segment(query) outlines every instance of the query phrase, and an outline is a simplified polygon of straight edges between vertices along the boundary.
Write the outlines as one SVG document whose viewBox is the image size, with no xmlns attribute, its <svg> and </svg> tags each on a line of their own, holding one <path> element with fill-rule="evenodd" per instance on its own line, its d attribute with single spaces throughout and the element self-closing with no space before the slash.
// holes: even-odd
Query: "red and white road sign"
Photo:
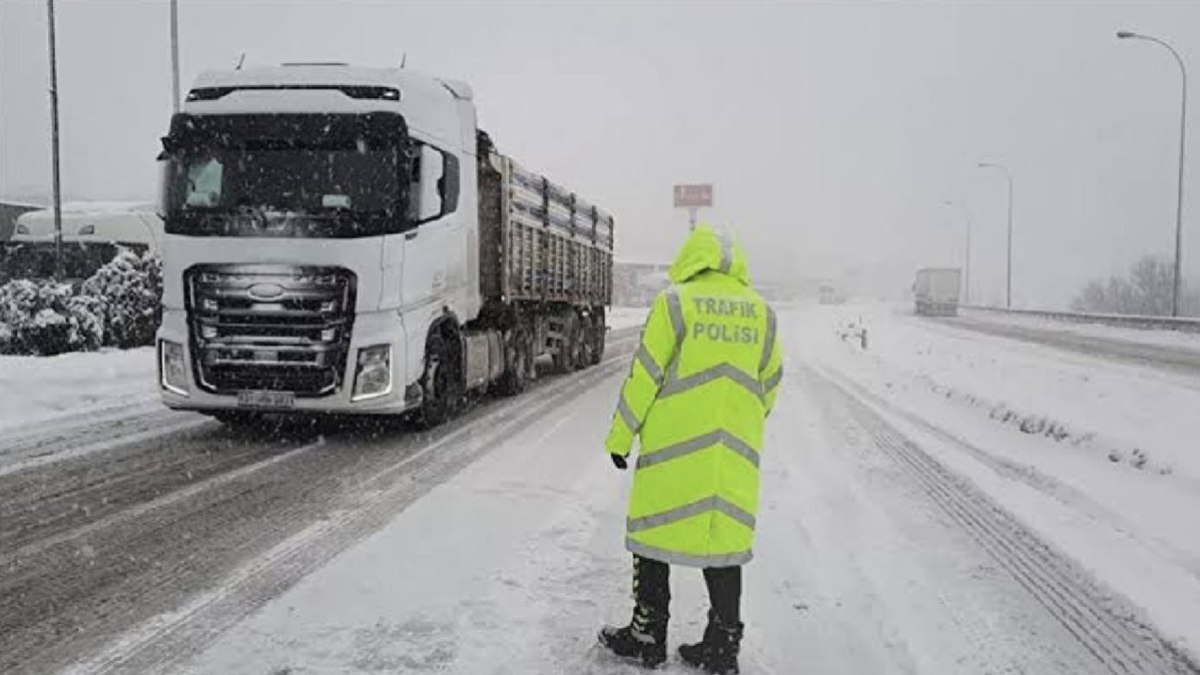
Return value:
<svg viewBox="0 0 1200 675">
<path fill-rule="evenodd" d="M 685 184 L 674 186 L 674 207 L 681 208 L 711 207 L 713 202 L 713 184 Z"/>
</svg>

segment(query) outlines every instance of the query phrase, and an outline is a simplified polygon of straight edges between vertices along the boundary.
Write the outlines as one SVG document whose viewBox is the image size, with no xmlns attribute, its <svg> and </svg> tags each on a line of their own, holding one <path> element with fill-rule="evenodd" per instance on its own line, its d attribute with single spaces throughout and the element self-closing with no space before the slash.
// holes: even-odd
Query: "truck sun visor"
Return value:
<svg viewBox="0 0 1200 675">
<path fill-rule="evenodd" d="M 190 148 L 217 145 L 228 147 L 353 147 L 364 141 L 369 144 L 392 145 L 406 137 L 407 129 L 404 117 L 398 113 L 384 112 L 372 112 L 364 114 L 321 113 L 309 114 L 272 114 L 196 115 L 185 113 L 173 115 L 169 134 L 162 139 L 164 150 L 169 153 Z"/>
<path fill-rule="evenodd" d="M 361 100 L 385 100 L 398 101 L 402 99 L 400 90 L 392 87 L 378 86 L 344 85 L 340 86 L 324 85 L 248 85 L 246 86 L 209 87 L 196 88 L 189 91 L 186 100 L 190 102 L 218 100 L 236 91 L 293 90 L 305 90 L 338 91 L 350 98 Z"/>
</svg>

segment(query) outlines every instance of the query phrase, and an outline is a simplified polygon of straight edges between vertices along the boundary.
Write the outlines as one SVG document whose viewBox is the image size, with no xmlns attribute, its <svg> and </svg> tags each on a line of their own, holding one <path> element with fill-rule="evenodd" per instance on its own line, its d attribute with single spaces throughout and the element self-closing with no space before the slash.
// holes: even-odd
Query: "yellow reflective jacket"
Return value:
<svg viewBox="0 0 1200 675">
<path fill-rule="evenodd" d="M 606 442 L 607 452 L 628 457 L 635 435 L 641 443 L 629 505 L 626 546 L 633 553 L 663 562 L 700 567 L 718 567 L 744 564 L 751 559 L 759 492 L 759 460 L 765 419 L 774 404 L 782 374 L 774 313 L 749 285 L 746 260 L 740 245 L 702 224 L 691 233 L 668 273 L 674 285 L 655 299 L 629 374 L 625 380 Z"/>
</svg>

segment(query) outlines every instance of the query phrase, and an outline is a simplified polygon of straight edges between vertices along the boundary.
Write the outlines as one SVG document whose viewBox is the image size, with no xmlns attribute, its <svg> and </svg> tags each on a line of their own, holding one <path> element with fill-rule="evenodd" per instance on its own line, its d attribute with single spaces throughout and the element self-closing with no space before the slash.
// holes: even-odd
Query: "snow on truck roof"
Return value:
<svg viewBox="0 0 1200 675">
<path fill-rule="evenodd" d="M 240 70 L 206 71 L 200 74 L 193 85 L 193 90 L 241 89 L 256 90 L 282 89 L 367 88 L 393 89 L 400 93 L 398 99 L 382 96 L 376 99 L 388 102 L 402 101 L 415 94 L 422 98 L 450 97 L 461 100 L 473 100 L 473 92 L 470 86 L 463 82 L 444 80 L 409 69 L 350 66 L 343 64 L 293 64 L 289 65 L 251 68 Z M 193 104 L 200 102 L 190 95 L 187 102 Z"/>
<path fill-rule="evenodd" d="M 339 63 L 320 63 L 316 64 L 286 64 L 279 66 L 258 67 L 239 70 L 207 71 L 200 74 L 195 83 L 194 88 L 223 87 L 302 86 L 364 86 L 397 87 L 401 88 L 419 86 L 440 88 L 461 99 L 473 99 L 473 93 L 469 85 L 461 82 L 443 80 L 410 69 L 353 66 Z"/>
</svg>

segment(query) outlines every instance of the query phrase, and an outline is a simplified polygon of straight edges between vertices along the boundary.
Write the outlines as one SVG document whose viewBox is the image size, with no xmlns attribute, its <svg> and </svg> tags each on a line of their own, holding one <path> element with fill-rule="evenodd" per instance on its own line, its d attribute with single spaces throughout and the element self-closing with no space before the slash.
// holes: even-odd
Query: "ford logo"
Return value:
<svg viewBox="0 0 1200 675">
<path fill-rule="evenodd" d="M 279 297 L 284 294 L 284 289 L 277 284 L 263 283 L 252 285 L 248 290 L 248 294 L 253 298 L 263 300 L 271 300 Z"/>
</svg>

